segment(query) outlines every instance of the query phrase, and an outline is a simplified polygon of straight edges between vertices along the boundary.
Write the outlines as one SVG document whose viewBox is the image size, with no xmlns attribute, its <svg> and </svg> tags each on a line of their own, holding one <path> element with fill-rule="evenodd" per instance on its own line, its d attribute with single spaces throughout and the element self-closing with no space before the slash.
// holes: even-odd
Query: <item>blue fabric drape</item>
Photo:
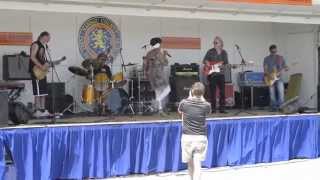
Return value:
<svg viewBox="0 0 320 180">
<path fill-rule="evenodd" d="M 136 173 L 151 173 L 176 171 L 185 169 L 186 165 L 181 163 L 181 151 L 180 147 L 181 127 L 181 122 L 130 124 L 124 125 L 102 125 L 80 126 L 31 128 L 7 129 L 0 131 L 0 177 L 5 178 L 4 147 L 8 148 L 12 154 L 18 180 L 44 180 L 61 178 L 80 179 L 87 177 L 99 178 L 126 175 Z M 297 158 L 315 158 L 320 156 L 320 117 L 316 115 L 269 117 L 212 121 L 208 121 L 208 139 L 209 143 L 207 157 L 202 166 L 210 168 L 220 166 L 231 166 L 281 161 Z"/>
</svg>

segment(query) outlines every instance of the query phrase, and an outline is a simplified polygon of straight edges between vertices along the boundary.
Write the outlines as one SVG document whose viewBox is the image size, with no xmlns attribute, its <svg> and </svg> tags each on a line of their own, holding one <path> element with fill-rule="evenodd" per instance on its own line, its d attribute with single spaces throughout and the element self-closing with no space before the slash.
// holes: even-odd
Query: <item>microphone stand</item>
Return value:
<svg viewBox="0 0 320 180">
<path fill-rule="evenodd" d="M 122 80 L 124 80 L 124 73 L 127 72 L 126 68 L 125 63 L 122 52 L 122 48 L 120 48 L 120 54 L 121 64 Z M 132 99 L 129 99 L 129 103 L 128 107 L 130 110 L 133 116 L 134 114 L 135 116 L 135 112 L 133 106 Z M 131 84 L 132 82 L 131 86 L 132 85 L 131 87 L 133 88 L 133 82 L 132 80 Z"/>
<path fill-rule="evenodd" d="M 52 86 L 51 84 L 52 101 L 52 109 L 53 115 L 51 119 L 51 123 L 54 124 L 56 123 L 56 119 L 59 119 L 60 118 L 60 114 L 56 112 L 55 111 L 55 93 L 54 82 L 55 84 L 54 75 L 56 75 L 57 76 L 58 82 L 62 82 L 61 81 L 57 72 L 53 61 L 51 55 L 49 48 L 47 46 L 47 51 L 48 57 L 50 64 L 51 70 L 52 68 L 51 73 L 51 82 Z"/>
<path fill-rule="evenodd" d="M 256 115 L 255 113 L 249 112 L 245 110 L 244 103 L 245 94 L 244 89 L 245 87 L 243 86 L 238 86 L 240 87 L 240 91 L 241 105 L 240 110 L 233 115 L 238 115 L 242 113 L 246 113 L 252 115 Z M 235 45 L 238 53 L 241 59 L 241 64 L 240 62 L 241 70 L 241 74 L 244 75 L 244 69 L 247 64 L 245 60 L 242 55 L 240 47 L 237 45 Z M 252 86 L 250 88 L 252 93 L 252 90 L 253 92 Z M 239 85 L 239 81 L 238 84 Z M 251 98 L 253 98 L 252 96 Z"/>
<path fill-rule="evenodd" d="M 126 68 L 123 56 L 122 52 L 122 48 L 120 48 L 120 52 L 121 64 L 121 68 L 122 76 L 124 76 L 124 72 L 126 72 Z M 124 78 L 125 77 L 122 77 L 122 81 Z"/>
</svg>

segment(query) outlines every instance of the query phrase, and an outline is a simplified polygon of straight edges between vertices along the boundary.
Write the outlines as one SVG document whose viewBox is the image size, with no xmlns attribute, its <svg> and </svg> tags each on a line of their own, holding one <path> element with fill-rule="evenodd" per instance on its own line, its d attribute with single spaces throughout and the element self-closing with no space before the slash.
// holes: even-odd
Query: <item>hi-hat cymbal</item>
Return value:
<svg viewBox="0 0 320 180">
<path fill-rule="evenodd" d="M 83 76 L 88 76 L 89 74 L 90 73 L 86 70 L 80 67 L 74 66 L 70 66 L 68 69 L 70 72 L 76 75 Z"/>
<path fill-rule="evenodd" d="M 130 66 L 134 66 L 138 64 L 136 63 L 127 63 L 129 64 L 124 64 L 121 66 L 126 66 L 126 67 Z"/>
<path fill-rule="evenodd" d="M 127 82 L 127 80 L 123 80 L 119 81 L 111 81 L 110 83 L 112 87 L 113 85 L 113 88 L 120 88 L 124 86 Z"/>
</svg>

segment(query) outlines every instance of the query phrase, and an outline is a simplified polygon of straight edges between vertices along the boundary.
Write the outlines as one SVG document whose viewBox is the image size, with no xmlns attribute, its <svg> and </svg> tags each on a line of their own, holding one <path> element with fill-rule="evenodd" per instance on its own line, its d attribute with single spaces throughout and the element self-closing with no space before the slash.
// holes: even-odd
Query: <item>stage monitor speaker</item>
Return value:
<svg viewBox="0 0 320 180">
<path fill-rule="evenodd" d="M 55 82 L 53 83 L 48 83 L 47 86 L 48 96 L 53 97 L 64 97 L 65 95 L 65 83 L 61 82 Z"/>
<path fill-rule="evenodd" d="M 191 88 L 191 87 L 194 83 L 199 81 L 199 77 L 197 76 L 177 76 L 175 77 L 171 77 L 170 80 L 171 88 L 170 101 L 173 102 L 179 102 L 183 99 L 188 97 L 189 96 L 189 92 Z"/>
<path fill-rule="evenodd" d="M 8 105 L 8 98 L 9 96 L 7 91 L 0 91 L 0 118 L 1 116 L 0 121 L 0 127 L 8 126 L 9 113 L 8 108 L 9 110 Z"/>
<path fill-rule="evenodd" d="M 29 72 L 29 56 L 19 54 L 17 55 L 4 55 L 3 58 L 3 80 L 31 80 L 31 76 Z"/>
</svg>

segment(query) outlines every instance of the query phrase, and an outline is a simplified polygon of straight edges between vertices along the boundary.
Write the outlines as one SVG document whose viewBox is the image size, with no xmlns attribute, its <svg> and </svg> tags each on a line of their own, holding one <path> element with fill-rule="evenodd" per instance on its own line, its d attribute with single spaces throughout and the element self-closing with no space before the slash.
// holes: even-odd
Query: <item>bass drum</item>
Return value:
<svg viewBox="0 0 320 180">
<path fill-rule="evenodd" d="M 108 95 L 106 99 L 105 105 L 107 106 L 107 110 L 108 109 L 114 114 L 118 115 L 123 114 L 127 111 L 129 103 L 129 97 L 125 90 L 121 88 L 116 88 L 112 90 L 111 91 Z"/>
</svg>

